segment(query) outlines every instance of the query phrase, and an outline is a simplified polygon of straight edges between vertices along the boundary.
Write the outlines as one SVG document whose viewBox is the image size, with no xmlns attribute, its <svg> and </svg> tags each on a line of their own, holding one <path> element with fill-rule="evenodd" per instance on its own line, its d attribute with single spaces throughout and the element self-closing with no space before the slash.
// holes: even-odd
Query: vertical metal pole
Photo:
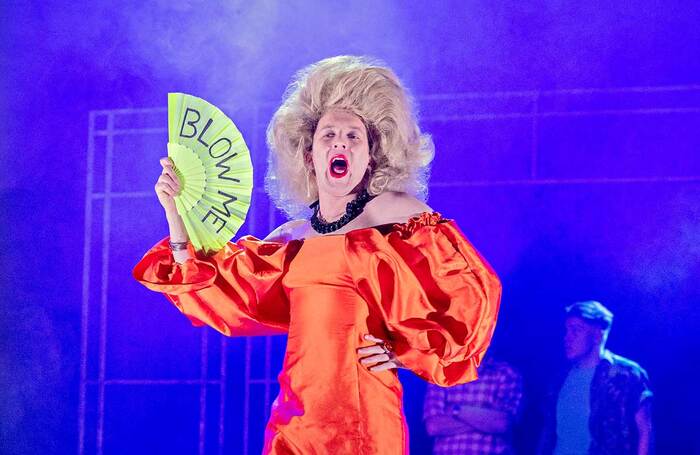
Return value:
<svg viewBox="0 0 700 455">
<path fill-rule="evenodd" d="M 531 132 L 531 149 L 530 172 L 530 177 L 536 180 L 537 176 L 539 133 L 539 112 L 540 92 L 536 93 L 533 103 L 533 106 Z"/>
<path fill-rule="evenodd" d="M 111 196 L 114 136 L 113 132 L 114 126 L 114 113 L 109 112 L 107 119 L 106 154 L 105 161 L 105 183 L 103 205 L 102 248 L 102 263 L 100 309 L 99 367 L 98 372 L 97 428 L 96 443 L 97 454 L 102 455 L 103 451 L 104 431 L 105 378 L 106 370 L 107 315 L 108 297 L 109 263 L 109 249 L 111 214 Z"/>
<path fill-rule="evenodd" d="M 80 379 L 78 417 L 78 455 L 83 455 L 85 450 L 85 431 L 87 383 L 87 366 L 89 306 L 91 254 L 92 232 L 92 206 L 95 141 L 94 137 L 95 121 L 95 112 L 89 112 L 89 119 L 88 144 L 86 171 L 86 186 L 84 216 L 84 233 L 83 272 L 81 318 L 80 365 Z"/>
<path fill-rule="evenodd" d="M 208 329 L 203 327 L 201 338 L 200 365 L 200 394 L 199 437 L 199 455 L 205 455 L 206 426 L 206 410 L 207 388 L 208 364 Z"/>
<path fill-rule="evenodd" d="M 220 337 L 221 341 L 220 378 L 219 377 L 220 383 L 219 415 L 218 430 L 218 454 L 223 455 L 225 440 L 225 415 L 226 393 L 227 369 L 227 353 L 226 355 L 227 341 L 224 336 Z"/>
</svg>

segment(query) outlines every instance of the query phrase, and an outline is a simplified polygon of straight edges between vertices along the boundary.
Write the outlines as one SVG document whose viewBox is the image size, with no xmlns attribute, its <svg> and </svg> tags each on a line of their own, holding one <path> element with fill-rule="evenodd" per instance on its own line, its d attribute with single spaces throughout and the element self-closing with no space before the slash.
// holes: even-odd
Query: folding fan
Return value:
<svg viewBox="0 0 700 455">
<path fill-rule="evenodd" d="M 183 220 L 191 241 L 196 250 L 211 253 L 218 251 L 234 236 L 244 221 L 250 205 L 253 179 L 253 171 L 249 151 L 241 134 L 233 122 L 215 106 L 199 98 L 181 93 L 168 93 L 168 153 L 181 184 L 181 192 L 174 198 L 176 207 Z"/>
</svg>

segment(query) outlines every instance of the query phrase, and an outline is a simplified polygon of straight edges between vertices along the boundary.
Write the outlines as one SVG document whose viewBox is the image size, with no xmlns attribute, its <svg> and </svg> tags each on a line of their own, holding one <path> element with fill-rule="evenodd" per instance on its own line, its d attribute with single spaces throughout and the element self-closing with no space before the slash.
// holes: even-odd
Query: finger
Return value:
<svg viewBox="0 0 700 455">
<path fill-rule="evenodd" d="M 399 368 L 398 367 L 393 361 L 388 361 L 390 362 L 385 362 L 368 368 L 369 371 L 376 372 Z"/>
<path fill-rule="evenodd" d="M 161 198 L 165 196 L 172 198 L 174 198 L 175 195 L 173 191 L 167 188 L 157 187 L 156 192 L 159 198 Z"/>
<path fill-rule="evenodd" d="M 370 364 L 375 363 L 386 362 L 391 360 L 389 355 L 384 353 L 380 354 L 379 354 L 363 358 L 359 361 L 363 364 Z"/>
<path fill-rule="evenodd" d="M 174 191 L 177 191 L 177 185 L 173 184 L 175 183 L 170 180 L 165 178 L 159 178 L 158 183 L 157 181 L 156 186 L 162 186 Z"/>
<path fill-rule="evenodd" d="M 367 340 L 377 343 L 383 343 L 386 341 L 375 337 L 370 334 L 366 334 L 365 336 L 364 334 L 364 339 Z"/>
<path fill-rule="evenodd" d="M 167 184 L 172 188 L 178 190 L 180 189 L 180 185 L 178 181 L 173 179 L 169 174 L 163 174 L 159 177 L 158 181 L 161 183 L 165 183 Z"/>
<path fill-rule="evenodd" d="M 175 184 L 179 189 L 180 186 L 180 180 L 177 174 L 174 170 L 173 168 L 168 166 L 169 167 L 164 167 L 162 176 L 163 175 L 167 175 Z"/>
<path fill-rule="evenodd" d="M 163 175 L 167 175 L 174 180 L 177 181 L 179 180 L 177 175 L 174 170 L 172 166 L 167 166 L 163 168 L 163 172 L 162 173 Z"/>
<path fill-rule="evenodd" d="M 157 193 L 162 193 L 172 197 L 174 197 L 177 193 L 169 184 L 162 182 L 160 182 L 155 185 L 155 189 Z"/>
<path fill-rule="evenodd" d="M 173 166 L 172 160 L 168 157 L 164 157 L 159 160 L 160 165 L 164 168 Z"/>
<path fill-rule="evenodd" d="M 373 354 L 379 354 L 387 352 L 383 349 L 383 347 L 382 346 L 374 345 L 357 349 L 358 354 L 364 355 Z"/>
</svg>

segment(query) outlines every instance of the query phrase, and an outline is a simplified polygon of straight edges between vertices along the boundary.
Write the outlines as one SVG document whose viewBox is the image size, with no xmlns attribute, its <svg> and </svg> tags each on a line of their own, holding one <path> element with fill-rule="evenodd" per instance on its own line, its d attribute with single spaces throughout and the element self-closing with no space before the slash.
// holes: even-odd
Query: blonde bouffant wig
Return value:
<svg viewBox="0 0 700 455">
<path fill-rule="evenodd" d="M 427 191 L 426 184 L 430 162 L 433 158 L 434 148 L 430 135 L 422 134 L 418 127 L 411 97 L 392 70 L 377 61 L 365 57 L 338 56 L 319 61 L 299 71 L 285 92 L 282 103 L 271 119 L 267 129 L 267 141 L 269 153 L 266 187 L 268 193 L 278 207 L 292 217 L 302 215 L 309 205 L 318 199 L 318 192 L 310 157 L 314 133 L 321 116 L 330 109 L 342 109 L 353 113 L 361 118 L 367 129 L 370 152 L 370 162 L 366 184 L 368 194 L 377 195 L 385 191 L 406 191 L 424 200 Z"/>
</svg>

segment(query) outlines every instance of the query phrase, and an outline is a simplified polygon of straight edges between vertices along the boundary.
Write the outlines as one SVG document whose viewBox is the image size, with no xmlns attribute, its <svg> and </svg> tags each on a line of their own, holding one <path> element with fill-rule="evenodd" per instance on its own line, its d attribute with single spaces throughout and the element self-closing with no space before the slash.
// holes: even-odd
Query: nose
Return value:
<svg viewBox="0 0 700 455">
<path fill-rule="evenodd" d="M 333 149 L 336 150 L 345 150 L 347 147 L 347 145 L 343 138 L 339 137 L 337 138 L 336 138 L 333 144 Z"/>
</svg>

